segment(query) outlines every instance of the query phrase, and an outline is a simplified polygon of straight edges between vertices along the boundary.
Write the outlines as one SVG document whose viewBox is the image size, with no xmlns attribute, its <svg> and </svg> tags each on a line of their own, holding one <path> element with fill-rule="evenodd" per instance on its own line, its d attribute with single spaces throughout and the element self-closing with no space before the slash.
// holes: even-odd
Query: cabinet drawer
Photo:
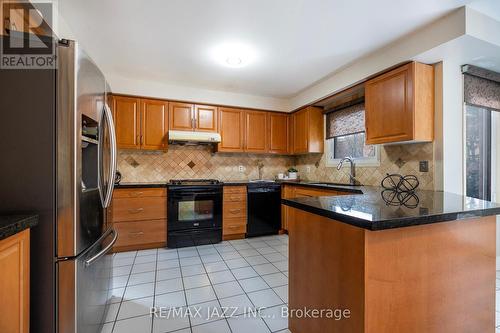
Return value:
<svg viewBox="0 0 500 333">
<path fill-rule="evenodd" d="M 122 223 L 114 223 L 113 227 L 114 227 L 118 234 L 118 238 L 114 248 L 134 245 L 145 245 L 153 243 L 162 243 L 166 242 L 166 232 L 167 220 L 157 220 L 155 221 L 142 221 Z"/>
<path fill-rule="evenodd" d="M 223 224 L 223 234 L 226 235 L 238 234 L 242 234 L 246 233 L 246 219 L 244 218 L 225 218 Z"/>
<path fill-rule="evenodd" d="M 224 194 L 234 193 L 245 194 L 246 194 L 247 190 L 247 187 L 245 186 L 224 186 L 223 190 Z"/>
<path fill-rule="evenodd" d="M 140 198 L 115 198 L 113 201 L 113 222 L 138 221 L 142 220 L 167 219 L 167 203 L 165 197 L 144 197 Z"/>
<path fill-rule="evenodd" d="M 247 208 L 246 203 L 236 202 L 224 202 L 223 207 L 223 217 L 226 218 L 246 217 L 247 215 Z"/>
<path fill-rule="evenodd" d="M 164 188 L 139 188 L 135 189 L 117 189 L 114 191 L 113 198 L 129 198 L 150 197 L 166 197 L 167 193 L 166 189 Z"/>
<path fill-rule="evenodd" d="M 329 196 L 329 195 L 333 196 L 338 194 L 338 191 L 332 190 L 315 189 L 307 188 L 296 188 L 294 192 L 294 196 L 297 197 L 306 197 L 325 196 Z"/>
<path fill-rule="evenodd" d="M 224 193 L 224 194 L 223 198 L 224 202 L 236 202 L 245 203 L 247 199 L 247 194 L 245 193 Z"/>
</svg>

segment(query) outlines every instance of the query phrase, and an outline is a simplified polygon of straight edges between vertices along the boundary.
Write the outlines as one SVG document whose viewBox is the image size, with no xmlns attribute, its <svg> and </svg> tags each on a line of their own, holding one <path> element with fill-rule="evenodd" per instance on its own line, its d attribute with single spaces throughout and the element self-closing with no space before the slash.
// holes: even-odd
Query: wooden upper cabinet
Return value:
<svg viewBox="0 0 500 333">
<path fill-rule="evenodd" d="M 317 107 L 307 107 L 292 114 L 292 131 L 293 135 L 292 146 L 292 150 L 293 154 L 319 153 L 323 153 L 324 147 L 324 125 L 322 109 Z"/>
<path fill-rule="evenodd" d="M 385 73 L 368 81 L 365 86 L 365 110 L 366 144 L 376 144 L 411 141 L 432 141 L 434 137 L 434 71 L 432 66 L 419 63 L 412 62 Z"/>
<path fill-rule="evenodd" d="M 269 144 L 269 152 L 279 154 L 286 154 L 290 152 L 289 145 L 289 127 L 290 117 L 288 114 L 269 112 L 268 115 L 268 122 Z"/>
<path fill-rule="evenodd" d="M 267 112 L 255 111 L 245 111 L 245 151 L 249 152 L 258 153 L 268 153 L 268 135 L 267 116 Z"/>
<path fill-rule="evenodd" d="M 195 131 L 206 132 L 218 132 L 218 108 L 214 106 L 202 105 L 195 105 L 194 107 Z"/>
<path fill-rule="evenodd" d="M 168 103 L 158 100 L 141 99 L 141 148 L 148 150 L 166 150 L 168 146 Z"/>
<path fill-rule="evenodd" d="M 169 129 L 171 130 L 192 131 L 194 126 L 194 106 L 193 104 L 174 102 L 169 102 Z"/>
<path fill-rule="evenodd" d="M 221 142 L 217 145 L 217 150 L 223 152 L 244 152 L 244 111 L 239 109 L 227 108 L 219 108 L 219 127 L 221 138 Z"/>
<path fill-rule="evenodd" d="M 140 99 L 120 96 L 113 96 L 113 114 L 116 133 L 117 148 L 134 149 L 140 149 Z"/>
<path fill-rule="evenodd" d="M 218 132 L 218 116 L 217 107 L 206 105 L 196 105 L 187 103 L 171 102 L 169 104 L 169 129 L 172 130 L 191 131 L 210 132 Z"/>
</svg>

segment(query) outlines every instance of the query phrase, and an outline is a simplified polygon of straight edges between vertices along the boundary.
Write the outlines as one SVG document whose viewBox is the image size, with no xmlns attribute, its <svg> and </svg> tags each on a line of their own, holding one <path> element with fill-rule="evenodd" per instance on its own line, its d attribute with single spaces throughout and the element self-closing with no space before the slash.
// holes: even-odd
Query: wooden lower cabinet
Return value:
<svg viewBox="0 0 500 333">
<path fill-rule="evenodd" d="M 354 193 L 343 192 L 335 190 L 308 187 L 304 186 L 296 185 L 283 185 L 282 190 L 282 199 L 286 199 L 304 197 L 332 196 L 343 195 L 349 195 Z M 282 230 L 288 230 L 289 225 L 290 221 L 294 218 L 293 215 L 294 210 L 290 207 L 282 204 L 281 208 L 282 210 Z"/>
<path fill-rule="evenodd" d="M 245 238 L 247 222 L 247 190 L 246 186 L 225 186 L 223 189 L 223 240 Z"/>
<path fill-rule="evenodd" d="M 162 220 L 136 221 L 130 222 L 114 223 L 114 227 L 119 236 L 115 246 L 118 249 L 133 249 L 137 246 L 142 247 L 146 246 L 149 247 L 164 247 L 166 243 L 166 233 L 167 219 Z"/>
<path fill-rule="evenodd" d="M 29 323 L 30 263 L 30 231 L 28 229 L 0 241 L 0 332 L 5 333 L 29 333 Z"/>
<path fill-rule="evenodd" d="M 160 247 L 165 247 L 167 238 L 167 193 L 165 188 L 136 188 L 132 189 L 118 189 L 114 192 L 112 207 L 112 221 L 114 229 L 118 232 L 118 239 L 113 248 L 114 252 L 136 250 Z"/>
</svg>

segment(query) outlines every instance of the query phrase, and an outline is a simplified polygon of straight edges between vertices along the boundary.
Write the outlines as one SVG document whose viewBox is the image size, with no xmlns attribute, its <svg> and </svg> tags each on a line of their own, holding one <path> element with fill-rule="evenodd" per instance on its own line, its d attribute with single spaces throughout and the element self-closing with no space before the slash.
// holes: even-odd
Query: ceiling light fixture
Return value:
<svg viewBox="0 0 500 333">
<path fill-rule="evenodd" d="M 246 66 L 250 64 L 255 60 L 256 56 L 255 52 L 251 46 L 241 43 L 225 43 L 217 46 L 213 48 L 212 53 L 212 57 L 215 61 L 221 65 L 228 67 L 236 68 L 240 68 Z"/>
</svg>

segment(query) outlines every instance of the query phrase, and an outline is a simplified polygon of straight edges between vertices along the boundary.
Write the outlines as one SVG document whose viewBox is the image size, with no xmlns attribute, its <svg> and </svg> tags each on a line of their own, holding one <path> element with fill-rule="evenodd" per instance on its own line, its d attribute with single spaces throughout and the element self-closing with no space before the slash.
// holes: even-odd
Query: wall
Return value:
<svg viewBox="0 0 500 333">
<path fill-rule="evenodd" d="M 245 180 L 258 178 L 258 164 L 261 160 L 264 165 L 263 172 L 263 179 L 273 179 L 279 173 L 285 171 L 294 164 L 294 157 L 270 155 L 244 154 L 234 154 L 222 153 L 212 154 L 212 149 L 208 146 L 188 146 L 170 145 L 168 152 L 142 152 L 130 150 L 120 150 L 118 156 L 118 169 L 122 175 L 122 182 L 163 182 L 171 179 L 202 178 L 213 178 L 221 180 Z M 239 165 L 244 167 L 244 172 L 238 171 Z"/>
<path fill-rule="evenodd" d="M 412 144 L 380 146 L 380 166 L 372 167 L 356 166 L 356 177 L 363 185 L 379 185 L 386 173 L 396 173 L 404 175 L 416 175 L 420 182 L 419 189 L 434 190 L 433 171 L 434 167 L 433 156 L 433 143 L 420 143 L 418 144 Z M 327 154 L 312 154 L 298 157 L 296 160 L 296 166 L 300 173 L 301 179 L 327 181 L 344 183 L 349 182 L 349 176 L 350 166 L 347 162 L 339 172 L 335 167 L 326 167 L 325 161 Z M 429 161 L 429 172 L 419 172 L 419 160 L 425 160 Z M 311 169 L 307 174 L 307 167 Z"/>
</svg>

